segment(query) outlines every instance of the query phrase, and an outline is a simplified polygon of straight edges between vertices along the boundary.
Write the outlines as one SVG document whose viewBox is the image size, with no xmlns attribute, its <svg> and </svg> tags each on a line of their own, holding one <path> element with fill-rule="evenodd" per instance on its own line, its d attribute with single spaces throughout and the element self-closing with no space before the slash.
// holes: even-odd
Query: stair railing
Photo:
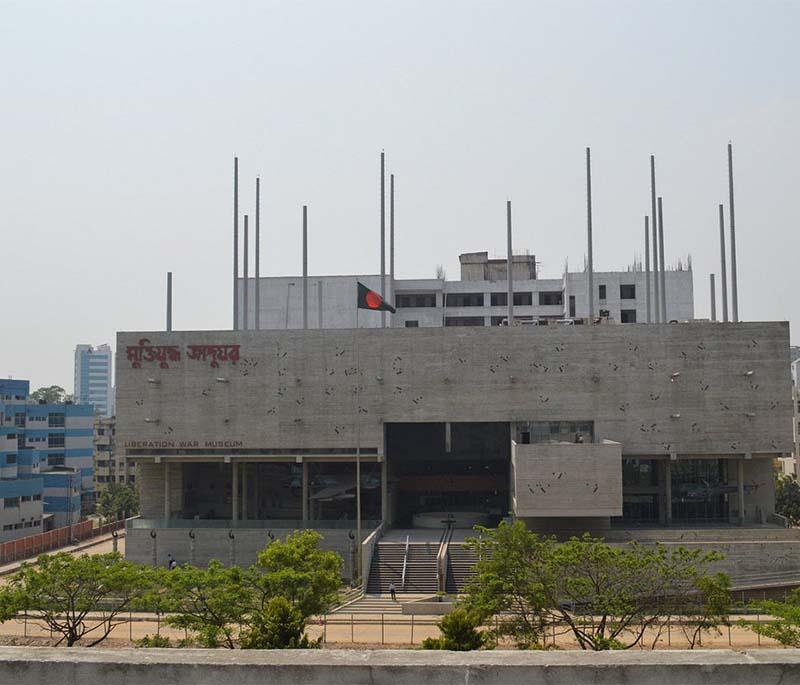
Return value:
<svg viewBox="0 0 800 685">
<path fill-rule="evenodd" d="M 409 556 L 410 546 L 410 538 L 407 534 L 406 539 L 405 551 L 403 563 L 401 581 L 401 586 L 402 590 L 405 590 L 406 584 L 406 577 L 408 560 Z"/>
<path fill-rule="evenodd" d="M 440 544 L 436 560 L 437 588 L 437 592 L 442 593 L 446 592 L 447 569 L 448 547 L 453 535 L 453 529 L 449 523 L 440 540 Z"/>
</svg>

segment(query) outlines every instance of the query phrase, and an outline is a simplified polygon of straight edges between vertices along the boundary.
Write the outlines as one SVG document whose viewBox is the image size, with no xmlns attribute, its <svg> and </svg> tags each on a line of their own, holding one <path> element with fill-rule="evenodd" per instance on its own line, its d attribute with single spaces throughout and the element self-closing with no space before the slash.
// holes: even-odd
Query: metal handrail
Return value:
<svg viewBox="0 0 800 685">
<path fill-rule="evenodd" d="M 438 592 L 446 592 L 447 565 L 447 560 L 449 545 L 453 535 L 453 529 L 449 524 L 440 538 L 440 546 L 437 554 L 436 563 L 437 587 Z"/>
<path fill-rule="evenodd" d="M 410 539 L 408 535 L 406 537 L 406 543 L 403 564 L 401 582 L 401 588 L 405 591 L 407 564 L 409 555 L 410 547 Z"/>
</svg>

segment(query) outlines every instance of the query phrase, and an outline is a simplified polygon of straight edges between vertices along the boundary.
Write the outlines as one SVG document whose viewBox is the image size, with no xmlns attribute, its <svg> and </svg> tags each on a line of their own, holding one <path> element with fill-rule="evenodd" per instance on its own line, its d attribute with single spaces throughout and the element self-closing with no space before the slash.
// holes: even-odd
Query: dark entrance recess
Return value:
<svg viewBox="0 0 800 685">
<path fill-rule="evenodd" d="M 492 526 L 509 513 L 510 427 L 507 422 L 450 423 L 450 448 L 448 452 L 446 423 L 386 423 L 386 452 L 393 511 L 393 526 L 398 527 L 411 527 L 413 514 L 428 512 L 480 512 L 489 516 L 489 522 Z"/>
</svg>

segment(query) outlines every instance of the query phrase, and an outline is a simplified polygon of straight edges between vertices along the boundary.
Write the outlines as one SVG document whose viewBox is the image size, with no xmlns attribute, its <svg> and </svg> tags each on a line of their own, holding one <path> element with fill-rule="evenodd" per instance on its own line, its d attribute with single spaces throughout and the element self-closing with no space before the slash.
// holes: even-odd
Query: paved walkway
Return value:
<svg viewBox="0 0 800 685">
<path fill-rule="evenodd" d="M 74 555 L 87 554 L 101 554 L 113 551 L 113 539 L 110 533 L 104 536 L 100 536 L 71 545 L 56 549 L 50 550 L 46 553 L 51 554 L 59 552 L 66 552 Z M 37 557 L 32 557 L 27 559 L 0 565 L 0 583 L 5 581 L 6 577 L 18 571 L 23 562 L 34 562 Z M 124 555 L 125 547 L 124 531 L 118 539 L 118 551 Z"/>
</svg>

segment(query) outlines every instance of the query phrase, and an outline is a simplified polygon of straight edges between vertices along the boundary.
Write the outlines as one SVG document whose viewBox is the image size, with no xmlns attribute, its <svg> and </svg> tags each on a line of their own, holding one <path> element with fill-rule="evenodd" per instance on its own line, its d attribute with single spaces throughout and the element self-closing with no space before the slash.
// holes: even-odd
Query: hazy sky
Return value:
<svg viewBox="0 0 800 685">
<path fill-rule="evenodd" d="M 165 271 L 175 272 L 174 328 L 225 328 L 231 325 L 232 157 L 239 154 L 243 211 L 252 211 L 255 174 L 262 176 L 262 271 L 270 275 L 299 273 L 301 204 L 309 204 L 311 274 L 379 271 L 378 157 L 382 147 L 397 178 L 397 276 L 432 276 L 438 262 L 457 278 L 459 252 L 485 250 L 505 254 L 505 199 L 514 201 L 515 248 L 535 252 L 546 277 L 582 264 L 585 247 L 584 147 L 592 146 L 596 269 L 622 269 L 643 252 L 643 215 L 649 211 L 649 154 L 656 154 L 659 194 L 663 194 L 667 262 L 693 257 L 696 316 L 709 316 L 708 273 L 719 272 L 717 205 L 727 201 L 726 142 L 734 141 L 740 316 L 752 320 L 791 319 L 795 344 L 800 336 L 798 203 L 800 136 L 800 2 L 533 2 L 412 1 L 154 2 L 0 0 L 0 279 L 5 297 L 0 332 L 0 373 L 72 389 L 74 344 L 115 342 L 115 331 L 163 328 Z"/>
</svg>

